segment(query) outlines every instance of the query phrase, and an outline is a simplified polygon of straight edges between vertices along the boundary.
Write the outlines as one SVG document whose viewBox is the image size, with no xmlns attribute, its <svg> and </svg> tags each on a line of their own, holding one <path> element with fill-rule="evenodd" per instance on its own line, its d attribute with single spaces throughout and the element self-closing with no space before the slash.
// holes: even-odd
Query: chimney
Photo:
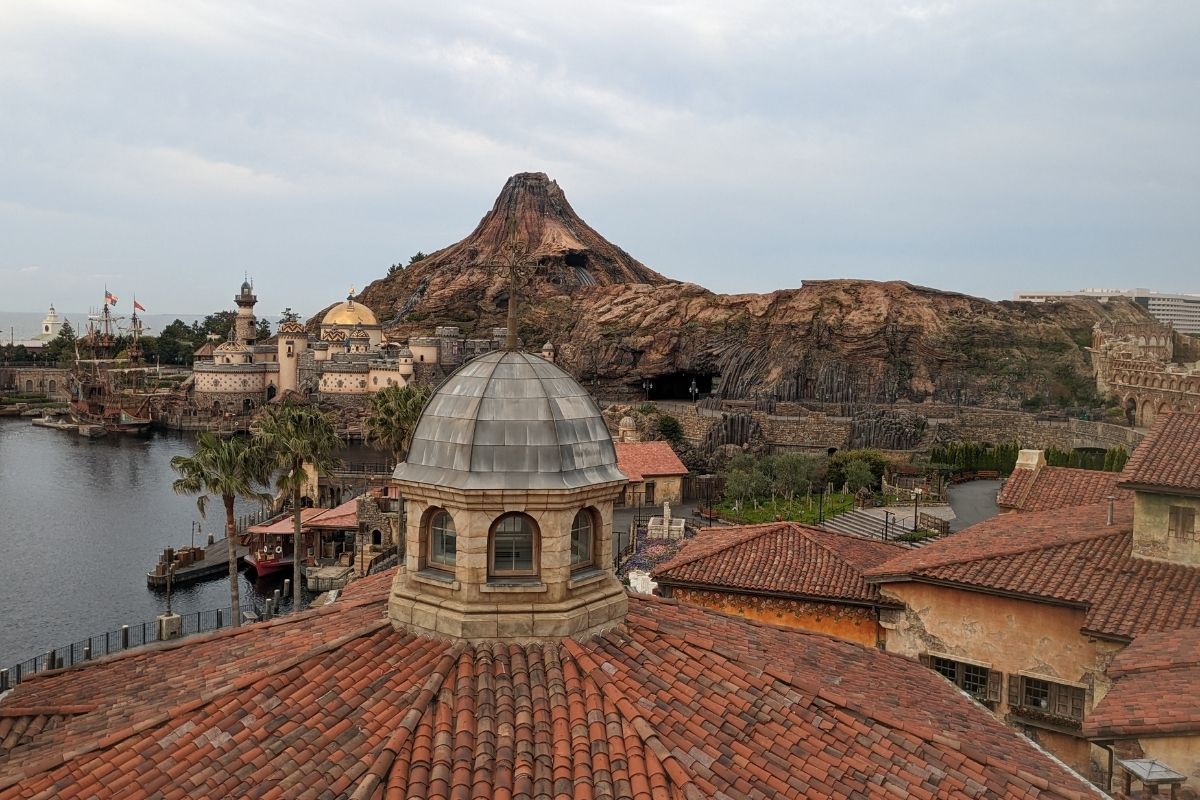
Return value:
<svg viewBox="0 0 1200 800">
<path fill-rule="evenodd" d="M 1109 526 L 1113 525 L 1114 519 L 1114 514 L 1115 496 L 1109 495 L 1107 498 L 1108 502 L 1107 513 L 1107 525 Z"/>
<path fill-rule="evenodd" d="M 1016 469 L 1025 469 L 1035 471 L 1035 472 L 1046 465 L 1046 461 L 1044 451 L 1031 449 L 1021 449 L 1019 453 L 1015 466 Z"/>
</svg>

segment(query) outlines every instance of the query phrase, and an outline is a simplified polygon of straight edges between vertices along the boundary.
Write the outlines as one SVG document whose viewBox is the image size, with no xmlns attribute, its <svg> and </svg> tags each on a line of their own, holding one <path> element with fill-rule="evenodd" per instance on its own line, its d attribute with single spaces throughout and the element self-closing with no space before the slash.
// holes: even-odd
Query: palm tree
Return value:
<svg viewBox="0 0 1200 800">
<path fill-rule="evenodd" d="M 197 495 L 197 506 L 201 516 L 205 516 L 207 501 L 210 495 L 221 496 L 225 511 L 232 617 L 234 627 L 240 625 L 240 606 L 235 538 L 236 530 L 233 501 L 238 497 L 250 499 L 269 499 L 269 495 L 255 490 L 255 485 L 265 485 L 269 479 L 271 464 L 261 449 L 251 440 L 244 437 L 222 439 L 204 431 L 198 435 L 195 453 L 191 456 L 175 456 L 170 462 L 172 469 L 181 476 L 171 484 L 177 494 Z"/>
<path fill-rule="evenodd" d="M 343 444 L 335 432 L 331 417 L 315 408 L 287 402 L 269 408 L 260 420 L 256 437 L 280 471 L 275 482 L 276 489 L 291 496 L 294 542 L 293 565 L 293 610 L 299 610 L 301 591 L 301 561 L 302 543 L 301 492 L 308 481 L 308 465 L 312 466 L 316 474 L 329 471 L 339 462 L 335 455 Z"/>
<path fill-rule="evenodd" d="M 406 453 L 419 418 L 430 396 L 430 390 L 426 387 L 410 384 L 403 386 L 389 386 L 375 393 L 371 399 L 370 411 L 365 423 L 366 441 L 380 445 L 391 452 L 395 461 L 399 462 Z"/>
</svg>

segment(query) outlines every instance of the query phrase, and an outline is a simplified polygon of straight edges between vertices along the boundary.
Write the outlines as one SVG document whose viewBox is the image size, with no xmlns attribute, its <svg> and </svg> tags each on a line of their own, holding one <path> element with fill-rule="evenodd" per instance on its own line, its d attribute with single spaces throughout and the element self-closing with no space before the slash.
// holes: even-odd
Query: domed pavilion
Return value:
<svg viewBox="0 0 1200 800">
<path fill-rule="evenodd" d="M 360 329 L 368 333 L 371 351 L 378 348 L 382 342 L 382 328 L 373 312 L 366 305 L 355 301 L 353 289 L 344 301 L 336 304 L 326 312 L 319 326 L 319 339 L 330 340 L 334 338 L 341 340 L 349 336 L 356 329 Z"/>
<path fill-rule="evenodd" d="M 406 501 L 407 525 L 406 565 L 393 585 L 390 609 L 393 620 L 418 633 L 472 639 L 528 640 L 596 633 L 622 620 L 627 606 L 625 590 L 612 573 L 612 508 L 627 479 L 618 471 L 611 436 L 593 399 L 571 376 L 541 356 L 507 350 L 482 355 L 459 369 L 435 391 L 416 427 L 407 460 L 393 474 Z"/>
</svg>

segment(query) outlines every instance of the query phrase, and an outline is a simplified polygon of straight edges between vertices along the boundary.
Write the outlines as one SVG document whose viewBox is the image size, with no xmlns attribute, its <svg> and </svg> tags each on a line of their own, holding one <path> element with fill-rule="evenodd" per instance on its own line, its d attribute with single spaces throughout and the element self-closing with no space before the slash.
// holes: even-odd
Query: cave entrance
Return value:
<svg viewBox="0 0 1200 800">
<path fill-rule="evenodd" d="M 649 400 L 693 400 L 691 389 L 694 380 L 697 391 L 695 400 L 710 395 L 713 387 L 713 375 L 704 373 L 690 372 L 674 372 L 645 378 L 639 385 L 643 397 Z"/>
</svg>

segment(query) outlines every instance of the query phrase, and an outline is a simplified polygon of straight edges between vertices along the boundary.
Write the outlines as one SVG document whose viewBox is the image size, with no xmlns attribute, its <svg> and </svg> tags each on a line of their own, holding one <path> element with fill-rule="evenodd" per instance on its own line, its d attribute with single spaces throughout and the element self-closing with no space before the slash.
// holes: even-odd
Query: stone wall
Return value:
<svg viewBox="0 0 1200 800">
<path fill-rule="evenodd" d="M 0 390 L 11 391 L 17 394 L 44 395 L 54 400 L 66 401 L 70 399 L 69 373 L 66 369 L 47 367 L 8 367 L 0 369 Z"/>
</svg>

